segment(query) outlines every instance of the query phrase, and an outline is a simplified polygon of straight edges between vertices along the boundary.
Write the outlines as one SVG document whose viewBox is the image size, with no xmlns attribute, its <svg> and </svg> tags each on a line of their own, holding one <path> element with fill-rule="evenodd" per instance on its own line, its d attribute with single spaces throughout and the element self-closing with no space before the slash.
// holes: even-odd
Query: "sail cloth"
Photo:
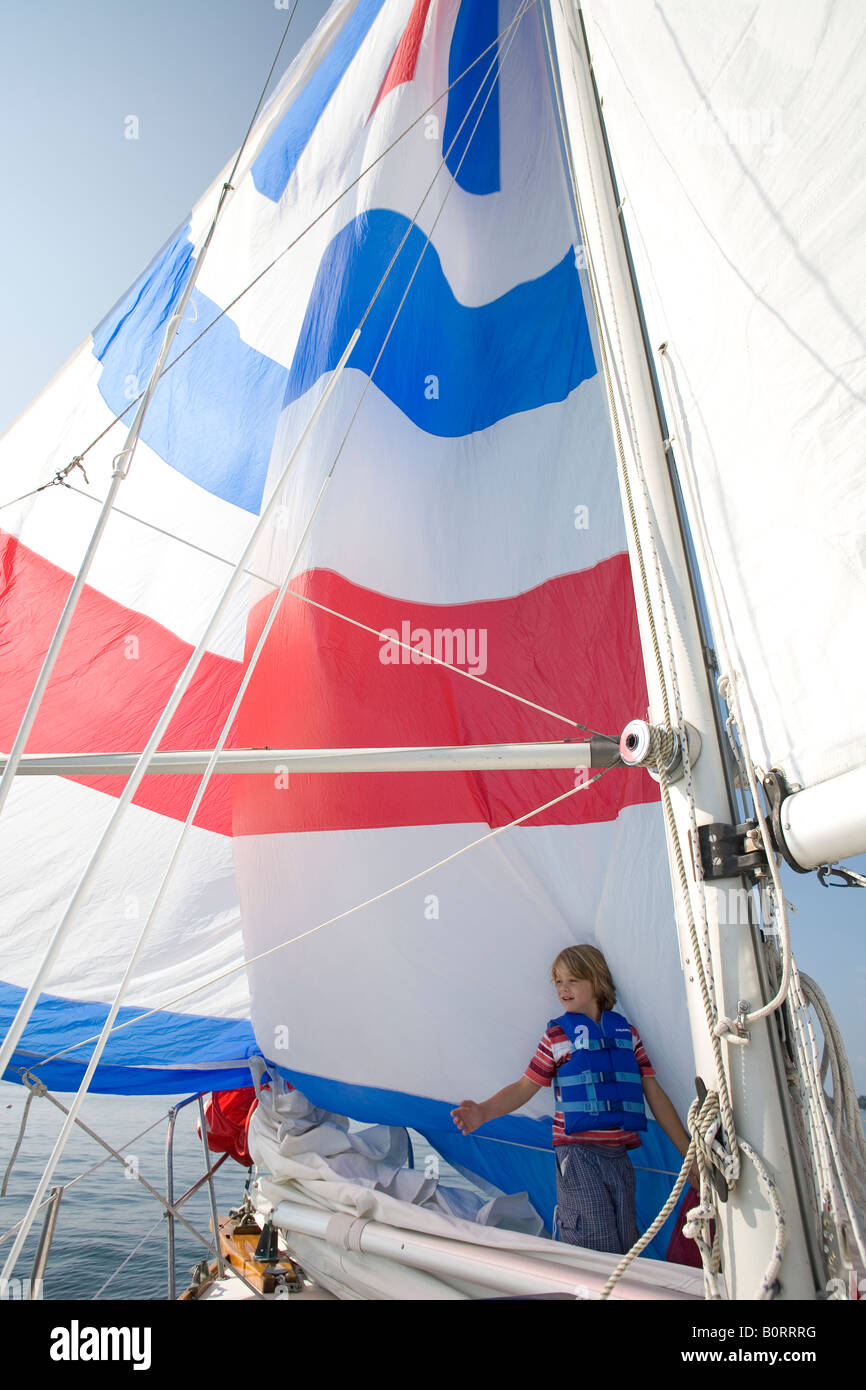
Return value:
<svg viewBox="0 0 866 1390">
<path fill-rule="evenodd" d="M 687 500 L 718 641 L 728 648 L 724 668 L 737 673 L 751 756 L 763 767 L 781 766 L 790 781 L 808 787 L 862 766 L 866 758 L 862 702 L 864 659 L 860 636 L 866 620 L 866 500 L 862 486 L 862 443 L 866 429 L 866 336 L 863 178 L 866 132 L 861 116 L 862 76 L 866 62 L 866 9 L 855 0 L 737 0 L 720 8 L 676 0 L 584 0 L 583 9 L 653 348 L 667 342 L 664 358 L 657 357 L 680 469 L 695 476 Z"/>
<path fill-rule="evenodd" d="M 133 467 L 27 751 L 131 750 L 142 745 L 339 358 L 399 249 L 341 378 L 266 530 L 248 587 L 228 614 L 162 746 L 212 747 L 279 584 L 301 542 L 330 466 L 338 460 L 229 743 L 260 747 L 458 744 L 583 736 L 572 726 L 466 678 L 473 675 L 609 734 L 647 707 L 614 461 L 579 246 L 566 188 L 537 7 L 516 2 L 347 0 L 334 6 L 289 71 L 254 131 L 194 294 L 196 321 L 182 326 L 179 348 L 215 323 L 159 384 Z M 308 936 L 303 934 L 574 787 L 573 772 L 291 776 L 275 767 L 273 776 L 215 777 L 126 1001 L 166 1012 L 113 1038 L 95 1083 L 109 1089 L 179 1089 L 196 1067 L 200 1090 L 247 1084 L 243 1059 L 255 1047 L 316 1105 L 364 1121 L 415 1127 L 448 1157 L 506 1191 L 526 1189 L 548 1226 L 553 1203 L 550 1095 L 464 1139 L 448 1113 L 464 1096 L 485 1097 L 521 1075 L 556 1004 L 548 976 L 554 955 L 572 941 L 595 941 L 609 956 L 620 999 L 681 1113 L 690 1091 L 690 1054 L 660 815 L 650 779 L 621 770 L 394 894 Z M 219 179 L 132 289 L 2 443 L 21 491 L 44 481 L 101 431 L 143 384 L 219 196 Z M 49 1055 L 105 1010 L 195 789 L 194 779 L 155 776 L 144 780 L 109 864 L 99 876 L 22 1046 L 22 1056 Z M 4 920 L 13 924 L 4 954 L 9 1007 L 25 986 L 122 784 L 114 778 L 20 779 L 4 818 Z M 9 746 L 97 511 L 91 498 L 56 487 L 6 512 L 4 615 L 15 674 L 2 684 L 2 739 Z M 103 491 L 123 433 L 118 425 L 86 458 L 92 493 Z M 250 968 L 206 988 L 173 1002 L 223 969 L 291 938 L 302 939 Z M 638 1167 L 669 1170 L 672 1157 L 652 1123 Z M 641 1172 L 639 1212 L 648 1221 L 660 1204 L 666 1180 Z M 318 216 L 319 222 L 237 302 L 233 300 Z M 44 1069 L 49 1084 L 81 1072 L 78 1058 Z M 383 159 L 326 213 L 321 212 L 387 149 Z"/>
</svg>

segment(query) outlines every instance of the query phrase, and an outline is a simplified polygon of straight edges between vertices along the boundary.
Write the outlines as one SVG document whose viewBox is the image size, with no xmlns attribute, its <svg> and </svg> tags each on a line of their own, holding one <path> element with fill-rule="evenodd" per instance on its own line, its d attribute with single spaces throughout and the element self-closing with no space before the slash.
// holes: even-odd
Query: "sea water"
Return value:
<svg viewBox="0 0 866 1390">
<path fill-rule="evenodd" d="M 41 1295 L 47 1300 L 139 1300 L 167 1298 L 166 1225 L 160 1204 L 133 1175 L 135 1170 L 164 1196 L 166 1189 L 166 1141 L 168 1109 L 187 1097 L 127 1097 L 88 1095 L 79 1117 L 127 1159 L 126 1169 L 77 1126 L 69 1139 L 50 1186 L 64 1186 Z M 24 1215 L 65 1117 L 47 1098 L 33 1098 L 24 1137 L 0 1205 L 0 1238 Z M 195 1102 L 178 1112 L 174 1138 L 174 1198 L 178 1198 L 205 1173 L 203 1145 L 196 1131 L 198 1107 Z M 0 1082 L 0 1184 L 6 1171 L 20 1129 L 27 1093 L 22 1086 Z M 219 1219 L 242 1202 L 247 1170 L 229 1157 L 213 1177 Z M 175 1226 L 177 1294 L 187 1286 L 192 1269 L 208 1254 L 206 1246 L 177 1222 Z M 37 1217 L 8 1286 L 0 1292 L 5 1299 L 25 1296 L 45 1212 Z M 211 1204 L 206 1183 L 182 1208 L 183 1215 L 203 1236 L 210 1238 Z M 472 1187 L 466 1179 L 437 1157 L 438 1176 L 449 1186 Z M 410 1131 L 416 1166 L 422 1168 L 433 1151 L 421 1136 Z M 11 1247 L 11 1237 L 0 1243 L 0 1267 Z M 64 1094 L 56 1097 L 68 1107 L 72 1097 Z"/>
</svg>

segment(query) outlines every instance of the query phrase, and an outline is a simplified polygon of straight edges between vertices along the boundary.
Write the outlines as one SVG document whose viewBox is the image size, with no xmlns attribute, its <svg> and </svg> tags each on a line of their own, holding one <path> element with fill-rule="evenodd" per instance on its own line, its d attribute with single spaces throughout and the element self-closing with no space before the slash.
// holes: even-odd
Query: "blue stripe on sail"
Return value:
<svg viewBox="0 0 866 1390">
<path fill-rule="evenodd" d="M 443 150 L 448 168 L 464 191 L 481 195 L 496 192 L 500 189 L 500 167 L 498 49 L 495 45 L 498 29 L 498 0 L 463 0 L 455 24 L 449 55 L 448 81 L 455 84 L 449 92 L 443 139 Z"/>
<path fill-rule="evenodd" d="M 489 1123 L 468 1137 L 457 1132 L 449 1113 L 455 1104 L 400 1092 L 350 1084 L 300 1072 L 268 1062 L 269 1069 L 285 1077 L 315 1105 L 364 1123 L 392 1125 L 417 1130 L 447 1159 L 459 1167 L 475 1173 L 506 1193 L 527 1192 L 530 1200 L 550 1232 L 556 1198 L 556 1181 L 551 1139 L 552 1120 L 509 1115 Z M 664 1176 L 665 1172 L 678 1173 L 682 1161 L 677 1151 L 653 1120 L 641 1137 L 642 1147 L 629 1153 L 636 1170 L 636 1201 L 639 1230 L 647 1230 L 668 1197 L 675 1178 Z M 648 1255 L 663 1259 L 673 1231 L 673 1215 L 646 1249 Z"/>
<path fill-rule="evenodd" d="M 315 127 L 383 5 L 384 0 L 359 0 L 353 14 L 327 55 L 318 66 L 254 162 L 251 171 L 254 184 L 258 191 L 273 201 L 279 201 L 310 138 Z M 367 118 L 367 111 L 360 109 L 356 112 L 359 126 Z"/>
<path fill-rule="evenodd" d="M 457 437 L 481 430 L 507 416 L 565 399 L 580 382 L 595 374 L 596 369 L 573 250 L 541 278 L 519 284 L 495 301 L 475 307 L 464 306 L 454 297 L 434 247 L 430 243 L 375 373 L 375 385 L 419 427 L 439 437 Z M 332 240 L 321 261 L 290 375 L 285 403 L 295 400 L 335 366 L 409 226 L 407 218 L 390 210 L 373 210 L 349 224 Z M 414 226 L 365 324 L 348 364 L 369 375 L 427 239 Z"/>
<path fill-rule="evenodd" d="M 286 368 L 244 343 L 234 322 L 226 314 L 160 382 L 149 407 L 141 438 L 166 462 L 207 491 L 255 514 L 259 511 L 286 380 Z M 178 302 L 188 274 L 193 249 L 185 226 L 163 249 L 142 276 L 93 334 L 95 356 L 103 363 L 98 389 L 111 410 L 119 415 L 147 383 L 161 346 L 166 325 Z M 197 316 L 193 322 L 192 309 L 174 341 L 169 360 L 173 359 L 218 316 L 220 308 L 197 290 L 193 295 Z"/>
<path fill-rule="evenodd" d="M 255 514 L 259 511 L 281 405 L 295 401 L 334 366 L 367 307 L 409 224 L 405 216 L 386 210 L 374 210 L 353 220 L 332 240 L 322 257 L 291 371 L 243 342 L 232 319 L 196 290 L 197 320 L 183 323 L 170 357 L 174 358 L 211 323 L 211 330 L 160 382 L 145 419 L 141 438 L 168 464 L 205 490 Z M 420 428 L 439 437 L 457 437 L 488 427 L 504 417 L 561 400 L 596 370 L 578 276 L 571 249 L 559 264 L 534 281 L 521 283 L 491 303 L 467 308 L 454 297 L 434 247 L 429 244 L 376 371 L 375 385 Z M 102 366 L 98 387 L 110 410 L 119 415 L 146 384 L 189 269 L 192 248 L 184 227 L 94 332 L 94 352 Z M 369 375 L 426 240 L 414 227 L 367 321 L 348 365 Z"/>
<path fill-rule="evenodd" d="M 203 1091 L 251 1085 L 250 1074 L 242 1059 L 259 1053 L 250 1021 L 160 1011 L 110 1037 L 91 1086 L 92 1091 L 123 1094 L 169 1094 L 187 1090 Z M 16 1067 L 33 1067 L 42 1059 L 100 1031 L 108 1014 L 108 1005 L 42 994 L 3 1079 L 18 1081 Z M 39 1068 L 34 1074 L 53 1090 L 77 1089 L 92 1051 L 92 1045 Z M 0 1036 L 8 1030 L 25 990 L 0 981 Z M 123 1023 L 143 1012 L 142 1007 L 121 1007 L 116 1023 Z"/>
</svg>

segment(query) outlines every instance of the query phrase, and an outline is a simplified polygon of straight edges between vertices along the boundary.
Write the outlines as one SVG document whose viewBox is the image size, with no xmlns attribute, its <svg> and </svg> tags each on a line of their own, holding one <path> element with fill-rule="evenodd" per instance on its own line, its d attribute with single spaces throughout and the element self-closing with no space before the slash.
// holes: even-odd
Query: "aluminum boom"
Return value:
<svg viewBox="0 0 866 1390">
<path fill-rule="evenodd" d="M 448 747 L 336 749 L 235 749 L 222 751 L 216 763 L 216 773 L 250 774 L 350 772 L 551 769 L 609 768 L 619 761 L 618 741 L 599 737 L 583 742 L 525 743 Z M 133 752 L 23 755 L 16 770 L 18 775 L 93 776 L 131 774 L 141 754 Z M 148 765 L 147 774 L 203 775 L 211 756 L 210 750 L 161 751 L 152 755 Z M 0 768 L 6 765 L 6 756 L 0 757 Z"/>
</svg>

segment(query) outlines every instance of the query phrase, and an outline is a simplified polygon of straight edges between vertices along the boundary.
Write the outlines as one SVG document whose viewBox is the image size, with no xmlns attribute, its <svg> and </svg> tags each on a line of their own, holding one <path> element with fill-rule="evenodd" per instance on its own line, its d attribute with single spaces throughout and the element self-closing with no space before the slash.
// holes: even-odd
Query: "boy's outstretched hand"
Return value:
<svg viewBox="0 0 866 1390">
<path fill-rule="evenodd" d="M 460 1105 L 451 1111 L 451 1116 L 455 1124 L 466 1136 L 484 1123 L 482 1108 L 479 1104 L 471 1100 L 464 1100 Z"/>
</svg>

